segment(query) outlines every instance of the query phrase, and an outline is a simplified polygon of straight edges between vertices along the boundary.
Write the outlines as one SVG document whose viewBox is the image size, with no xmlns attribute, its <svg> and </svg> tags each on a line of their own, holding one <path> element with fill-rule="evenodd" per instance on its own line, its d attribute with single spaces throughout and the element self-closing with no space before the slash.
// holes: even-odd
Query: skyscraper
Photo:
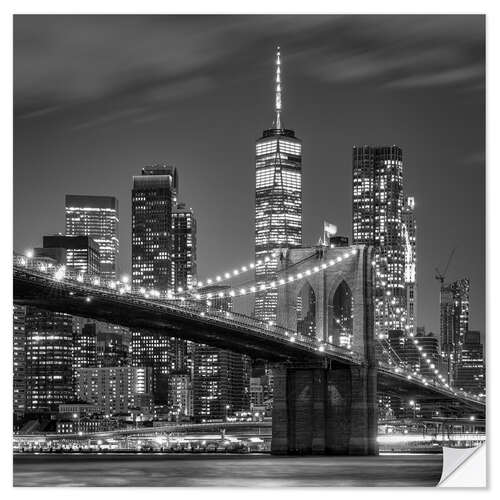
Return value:
<svg viewBox="0 0 500 500">
<path fill-rule="evenodd" d="M 100 276 L 106 280 L 115 280 L 118 272 L 118 256 L 119 250 L 118 227 L 119 220 L 118 201 L 115 197 L 107 196 L 66 195 L 65 201 L 66 231 L 66 236 L 79 236 L 84 235 L 92 237 L 99 247 L 100 261 Z"/>
<path fill-rule="evenodd" d="M 72 317 L 66 314 L 46 311 L 29 305 L 26 309 L 26 413 L 47 413 L 56 410 L 59 404 L 66 402 L 74 397 L 73 378 L 73 322 Z"/>
<path fill-rule="evenodd" d="M 56 409 L 58 405 L 74 398 L 73 371 L 73 342 L 74 328 L 73 317 L 67 314 L 48 311 L 31 306 L 27 306 L 25 310 L 25 334 L 26 414 L 46 414 Z M 47 263 L 58 265 L 66 264 L 66 250 L 65 246 L 34 248 L 34 258 L 41 257 Z M 44 244 L 53 244 L 53 241 L 44 239 Z"/>
<path fill-rule="evenodd" d="M 416 336 L 417 330 L 417 301 L 416 268 L 417 261 L 416 250 L 416 228 L 415 205 L 415 201 L 413 197 L 407 197 L 403 208 L 402 217 L 402 224 L 405 264 L 404 269 L 405 291 L 405 303 L 407 314 L 406 318 L 406 323 L 408 327 L 408 332 Z"/>
<path fill-rule="evenodd" d="M 275 119 L 272 128 L 263 131 L 263 135 L 256 142 L 255 251 L 255 280 L 259 284 L 276 279 L 277 256 L 272 254 L 275 249 L 286 247 L 301 247 L 302 240 L 302 143 L 293 130 L 284 128 L 281 120 L 282 105 L 281 55 L 278 47 L 276 60 L 275 99 Z M 255 316 L 261 320 L 272 321 L 276 320 L 277 293 L 275 289 L 256 293 L 255 302 Z"/>
<path fill-rule="evenodd" d="M 396 146 L 364 146 L 353 148 L 353 244 L 371 245 L 375 247 L 377 280 L 375 324 L 376 334 L 386 337 L 389 330 L 405 329 L 406 321 L 401 321 L 401 315 L 394 313 L 398 308 L 405 307 L 406 298 L 405 289 L 405 264 L 404 239 L 402 219 L 403 203 L 403 165 L 402 150 Z"/>
<path fill-rule="evenodd" d="M 172 208 L 177 196 L 177 173 L 175 168 L 167 165 L 157 165 L 142 169 L 142 175 L 133 177 L 132 204 L 132 286 L 136 289 L 143 287 L 147 289 L 172 290 Z M 175 368 L 175 357 L 173 352 L 173 342 L 169 336 L 143 332 L 132 331 L 132 362 L 134 366 L 153 367 L 153 388 L 156 402 L 168 403 L 168 375 Z"/>
<path fill-rule="evenodd" d="M 171 248 L 172 206 L 177 194 L 177 173 L 175 168 L 167 165 L 158 165 L 142 169 L 142 175 L 133 177 L 132 204 L 132 287 L 137 288 L 142 287 L 166 290 L 171 288 Z"/>
<path fill-rule="evenodd" d="M 185 203 L 175 203 L 174 200 L 172 212 L 172 227 L 171 231 L 172 239 L 172 288 L 177 291 L 181 289 L 185 290 L 190 286 L 194 285 L 197 275 L 197 269 L 196 252 L 197 248 L 196 231 L 197 228 L 193 210 L 187 207 Z M 177 373 L 174 379 L 175 383 L 169 383 L 170 391 L 170 401 L 173 407 L 178 408 L 178 388 L 176 388 L 176 383 L 181 382 L 181 386 L 185 388 L 184 381 L 181 375 L 187 373 L 188 355 L 188 342 L 181 339 L 172 339 L 172 343 L 175 369 Z"/>
<path fill-rule="evenodd" d="M 186 290 L 188 286 L 193 285 L 196 279 L 197 274 L 196 255 L 196 220 L 192 209 L 186 207 L 186 203 L 177 203 L 174 207 L 172 213 L 172 285 L 175 290 L 179 288 Z"/>
<path fill-rule="evenodd" d="M 112 196 L 80 195 L 65 195 L 66 237 L 90 237 L 97 244 L 99 252 L 99 277 L 106 281 L 116 280 L 118 273 L 119 236 L 118 224 L 119 220 L 118 200 Z M 110 347 L 106 347 L 107 351 L 112 350 L 116 355 L 117 365 L 122 364 L 126 358 L 126 354 L 122 348 L 125 344 L 128 351 L 129 330 L 119 326 L 74 317 L 75 335 L 74 367 L 95 366 L 101 366 L 99 356 L 95 357 L 96 350 L 98 346 L 97 338 L 105 332 L 114 337 Z"/>
<path fill-rule="evenodd" d="M 469 302 L 470 284 L 469 279 L 465 278 L 441 287 L 440 300 L 441 352 L 443 359 L 444 368 L 448 373 L 448 384 L 453 385 L 457 375 L 457 369 L 462 360 L 462 349 L 465 339 L 465 335 L 469 328 Z"/>
</svg>

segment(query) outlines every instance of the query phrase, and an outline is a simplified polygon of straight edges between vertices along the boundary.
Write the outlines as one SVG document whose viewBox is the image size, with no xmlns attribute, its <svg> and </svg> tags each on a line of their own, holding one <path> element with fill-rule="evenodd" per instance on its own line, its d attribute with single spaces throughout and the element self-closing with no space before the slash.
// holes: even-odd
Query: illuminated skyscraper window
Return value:
<svg viewBox="0 0 500 500">
<path fill-rule="evenodd" d="M 277 249 L 288 247 L 300 247 L 302 243 L 302 143 L 300 139 L 296 138 L 293 130 L 283 128 L 281 119 L 282 105 L 281 57 L 279 47 L 276 59 L 275 102 L 275 119 L 273 128 L 264 131 L 262 137 L 256 141 L 256 194 L 255 217 L 255 257 L 256 261 L 255 276 L 258 284 L 275 280 L 279 256 L 272 253 Z M 277 293 L 274 289 L 256 293 L 255 304 L 255 316 L 265 321 L 276 321 Z"/>
</svg>

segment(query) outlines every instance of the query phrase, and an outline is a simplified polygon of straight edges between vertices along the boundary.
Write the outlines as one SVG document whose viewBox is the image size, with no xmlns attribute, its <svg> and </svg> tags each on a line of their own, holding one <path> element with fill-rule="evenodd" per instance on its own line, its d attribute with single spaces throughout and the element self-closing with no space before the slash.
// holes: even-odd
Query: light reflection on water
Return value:
<svg viewBox="0 0 500 500">
<path fill-rule="evenodd" d="M 327 457 L 323 456 L 301 457 L 279 457 L 267 455 L 140 455 L 41 455 L 14 456 L 14 486 L 195 486 L 199 487 L 218 486 L 272 487 L 293 486 L 435 486 L 441 477 L 442 455 L 385 455 L 377 457 Z"/>
</svg>

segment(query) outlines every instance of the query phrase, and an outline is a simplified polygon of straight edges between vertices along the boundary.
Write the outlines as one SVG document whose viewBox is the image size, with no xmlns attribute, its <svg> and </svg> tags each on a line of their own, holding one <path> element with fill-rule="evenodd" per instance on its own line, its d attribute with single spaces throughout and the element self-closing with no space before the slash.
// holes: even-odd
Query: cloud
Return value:
<svg viewBox="0 0 500 500">
<path fill-rule="evenodd" d="M 14 93 L 16 114 L 29 114 L 45 108 L 55 109 L 62 105 L 71 105 L 135 94 L 141 99 L 154 94 L 155 89 L 162 88 L 167 95 L 173 93 L 179 96 L 183 87 L 189 95 L 192 90 L 192 83 L 182 86 L 178 83 L 181 78 L 186 78 L 192 82 L 192 72 L 199 72 L 225 55 L 225 51 L 218 39 L 218 30 L 195 19 L 189 27 L 185 20 L 162 16 L 156 18 L 149 16 L 15 16 L 15 42 Z"/>
<path fill-rule="evenodd" d="M 474 82 L 478 82 L 484 79 L 484 66 L 475 64 L 468 66 L 441 70 L 436 72 L 405 77 L 389 83 L 389 86 L 396 87 L 423 87 L 436 86 L 459 85 L 463 83 Z"/>
<path fill-rule="evenodd" d="M 484 85 L 484 16 L 454 16 L 345 16 L 337 26 L 335 38 L 330 45 L 311 49 L 307 55 L 307 59 L 314 62 L 309 64 L 310 73 L 327 82 L 342 84 L 369 84 L 375 87 L 409 88 L 446 86 L 458 88 L 463 87 L 481 89 Z"/>
<path fill-rule="evenodd" d="M 119 109 L 137 110 L 130 114 L 137 120 L 148 120 L 158 106 L 210 91 L 222 81 L 249 80 L 249 67 L 254 75 L 269 71 L 270 53 L 279 42 L 282 46 L 287 67 L 326 82 L 341 85 L 359 84 L 383 88 L 452 87 L 466 89 L 484 88 L 484 16 L 359 16 L 304 15 L 258 16 L 126 16 L 17 15 L 14 19 L 14 111 L 17 118 L 40 118 L 70 109 L 85 116 L 80 123 L 106 124 L 111 122 Z M 94 116 L 86 116 L 94 109 Z"/>
</svg>

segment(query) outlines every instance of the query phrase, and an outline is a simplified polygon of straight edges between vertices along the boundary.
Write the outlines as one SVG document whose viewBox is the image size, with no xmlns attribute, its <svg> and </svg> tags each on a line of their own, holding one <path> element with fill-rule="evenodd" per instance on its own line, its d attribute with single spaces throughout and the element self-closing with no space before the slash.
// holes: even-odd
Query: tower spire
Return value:
<svg viewBox="0 0 500 500">
<path fill-rule="evenodd" d="M 275 85 L 276 83 L 275 92 L 275 111 L 276 115 L 275 124 L 275 128 L 281 129 L 281 112 L 282 108 L 281 91 L 281 65 L 280 46 L 277 46 L 276 61 L 276 74 Z"/>
</svg>

